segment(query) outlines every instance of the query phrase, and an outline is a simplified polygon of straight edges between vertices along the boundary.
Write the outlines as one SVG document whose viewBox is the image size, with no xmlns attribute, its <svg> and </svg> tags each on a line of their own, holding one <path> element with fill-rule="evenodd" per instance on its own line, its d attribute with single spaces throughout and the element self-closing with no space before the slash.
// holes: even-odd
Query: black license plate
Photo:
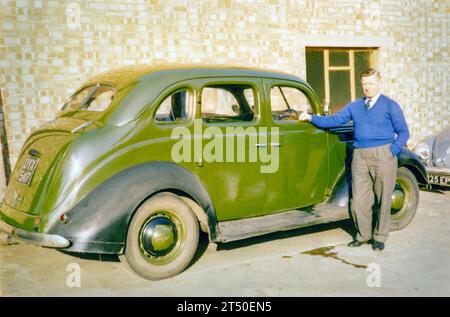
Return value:
<svg viewBox="0 0 450 317">
<path fill-rule="evenodd" d="M 33 176 L 38 164 L 39 160 L 40 159 L 36 158 L 28 157 L 22 167 L 17 179 L 18 182 L 26 185 L 30 185 Z"/>
<path fill-rule="evenodd" d="M 433 184 L 446 186 L 450 186 L 450 176 L 435 174 L 429 174 L 428 177 L 429 182 Z"/>
</svg>

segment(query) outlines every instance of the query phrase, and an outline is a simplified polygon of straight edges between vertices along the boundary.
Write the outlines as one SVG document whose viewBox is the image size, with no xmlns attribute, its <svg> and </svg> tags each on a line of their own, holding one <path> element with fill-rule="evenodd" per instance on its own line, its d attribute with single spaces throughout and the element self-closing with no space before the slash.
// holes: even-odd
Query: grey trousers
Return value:
<svg viewBox="0 0 450 317">
<path fill-rule="evenodd" d="M 385 242 L 389 234 L 389 229 L 391 205 L 391 198 L 395 186 L 397 165 L 397 159 L 390 151 L 390 143 L 379 147 L 363 148 L 354 149 L 351 168 L 352 172 L 352 193 L 351 212 L 358 232 L 355 239 L 363 243 L 373 238 L 373 239 L 380 242 Z M 373 234 L 372 233 L 372 213 L 374 204 L 379 211 Z"/>
</svg>

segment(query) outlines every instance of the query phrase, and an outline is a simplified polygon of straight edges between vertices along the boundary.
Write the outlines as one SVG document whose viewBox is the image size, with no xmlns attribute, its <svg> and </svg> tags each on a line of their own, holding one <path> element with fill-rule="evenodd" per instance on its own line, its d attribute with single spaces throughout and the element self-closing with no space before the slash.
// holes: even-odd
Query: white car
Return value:
<svg viewBox="0 0 450 317">
<path fill-rule="evenodd" d="M 428 173 L 428 179 L 430 184 L 435 185 L 450 187 L 450 125 L 439 132 L 425 138 L 415 146 L 414 152 L 422 159 Z"/>
</svg>

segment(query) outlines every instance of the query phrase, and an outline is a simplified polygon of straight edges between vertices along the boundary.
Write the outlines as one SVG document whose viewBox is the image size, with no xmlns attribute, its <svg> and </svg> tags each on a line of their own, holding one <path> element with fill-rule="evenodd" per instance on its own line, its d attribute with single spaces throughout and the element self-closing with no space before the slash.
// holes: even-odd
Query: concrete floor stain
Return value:
<svg viewBox="0 0 450 317">
<path fill-rule="evenodd" d="M 316 256 L 320 256 L 329 258 L 333 258 L 337 260 L 342 262 L 342 263 L 350 265 L 356 268 L 366 269 L 368 265 L 363 265 L 352 263 L 338 257 L 338 253 L 336 252 L 332 252 L 332 250 L 336 247 L 332 246 L 327 246 L 329 247 L 324 247 L 311 250 L 304 252 L 301 253 Z"/>
</svg>

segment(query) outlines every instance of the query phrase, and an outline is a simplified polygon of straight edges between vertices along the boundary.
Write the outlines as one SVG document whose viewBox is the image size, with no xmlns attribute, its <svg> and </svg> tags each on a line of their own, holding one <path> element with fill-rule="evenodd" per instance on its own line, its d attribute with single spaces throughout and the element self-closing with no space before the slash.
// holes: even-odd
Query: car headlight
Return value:
<svg viewBox="0 0 450 317">
<path fill-rule="evenodd" d="M 425 161 L 429 159 L 430 155 L 430 146 L 426 143 L 419 143 L 416 147 L 414 152 L 421 158 Z"/>
</svg>

